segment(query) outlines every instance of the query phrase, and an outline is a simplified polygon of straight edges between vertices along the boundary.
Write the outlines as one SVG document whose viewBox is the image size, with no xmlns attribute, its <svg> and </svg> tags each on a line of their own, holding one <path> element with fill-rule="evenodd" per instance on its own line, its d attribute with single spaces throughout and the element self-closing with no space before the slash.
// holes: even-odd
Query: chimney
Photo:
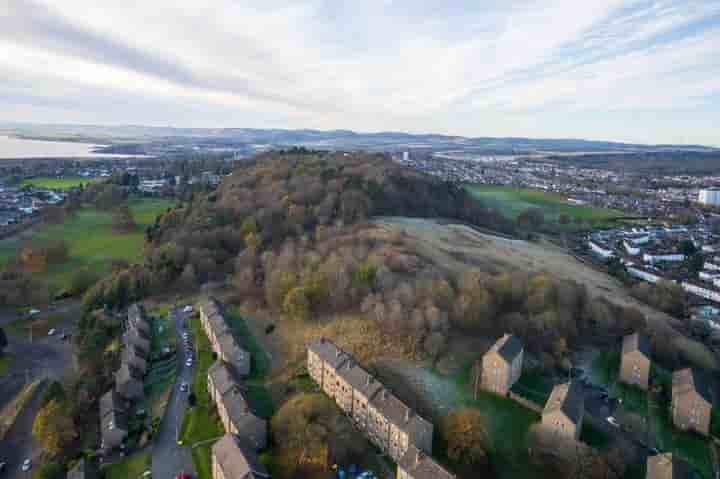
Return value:
<svg viewBox="0 0 720 479">
<path fill-rule="evenodd" d="M 373 381 L 373 379 L 371 375 L 367 375 L 366 378 L 366 386 L 369 386 Z"/>
<path fill-rule="evenodd" d="M 409 422 L 412 415 L 412 412 L 410 408 L 406 408 L 405 417 L 405 421 L 406 423 Z"/>
</svg>

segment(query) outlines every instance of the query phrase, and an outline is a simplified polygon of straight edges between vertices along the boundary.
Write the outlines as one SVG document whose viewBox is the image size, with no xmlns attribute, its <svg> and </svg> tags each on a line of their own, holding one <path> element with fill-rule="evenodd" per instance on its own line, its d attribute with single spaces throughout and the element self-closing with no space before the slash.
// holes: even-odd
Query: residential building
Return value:
<svg viewBox="0 0 720 479">
<path fill-rule="evenodd" d="M 648 389 L 651 364 L 651 356 L 649 344 L 645 337 L 637 333 L 623 337 L 619 378 L 622 383 L 636 386 L 644 390 Z"/>
<path fill-rule="evenodd" d="M 136 328 L 129 328 L 123 335 L 123 342 L 126 347 L 132 346 L 140 350 L 145 357 L 150 353 L 150 344 L 149 335 L 144 333 L 140 330 Z"/>
<path fill-rule="evenodd" d="M 413 445 L 427 453 L 431 453 L 433 427 L 431 423 L 422 418 L 362 369 L 350 355 L 325 338 L 321 338 L 308 346 L 308 370 L 311 377 L 329 397 L 336 401 L 338 405 L 356 424 L 374 444 L 397 461 L 403 456 L 409 447 Z"/>
<path fill-rule="evenodd" d="M 633 277 L 653 284 L 658 282 L 663 279 L 660 275 L 651 272 L 637 267 L 626 267 L 627 271 L 629 275 Z"/>
<path fill-rule="evenodd" d="M 128 433 L 127 417 L 123 399 L 113 389 L 102 396 L 99 402 L 100 412 L 100 426 L 101 442 L 100 449 L 104 452 L 109 452 L 121 446 Z"/>
<path fill-rule="evenodd" d="M 581 387 L 576 383 L 570 382 L 554 386 L 552 392 L 545 405 L 542 415 L 542 425 L 547 429 L 558 435 L 571 438 L 577 440 L 580 435 L 584 413 L 584 399 Z"/>
<path fill-rule="evenodd" d="M 212 466 L 212 475 L 213 479 L 262 479 L 271 478 L 266 469 L 261 463 L 255 451 L 246 445 L 242 444 L 235 435 L 229 433 L 213 445 L 211 452 Z"/>
<path fill-rule="evenodd" d="M 710 427 L 712 404 L 711 390 L 709 384 L 699 372 L 690 368 L 674 371 L 672 378 L 672 411 L 673 425 L 682 430 L 690 430 L 708 436 Z"/>
<path fill-rule="evenodd" d="M 139 372 L 143 377 L 147 372 L 147 362 L 142 351 L 134 345 L 124 346 L 121 355 L 121 363 L 125 363 Z"/>
<path fill-rule="evenodd" d="M 456 476 L 448 471 L 429 456 L 414 446 L 410 446 L 397 464 L 397 479 L 456 479 Z"/>
<path fill-rule="evenodd" d="M 98 464 L 94 460 L 83 458 L 81 458 L 75 466 L 68 471 L 67 475 L 67 479 L 100 479 L 100 474 Z"/>
<path fill-rule="evenodd" d="M 516 336 L 510 334 L 506 334 L 499 338 L 495 343 L 482 357 L 481 385 L 483 389 L 502 395 L 506 395 L 515 383 L 519 379 L 522 372 L 523 353 L 524 351 L 522 343 Z"/>
<path fill-rule="evenodd" d="M 138 400 L 144 398 L 144 390 L 141 373 L 133 367 L 126 363 L 121 363 L 121 366 L 115 374 L 116 390 L 123 398 L 130 400 Z"/>
<path fill-rule="evenodd" d="M 683 281 L 680 286 L 687 292 L 705 299 L 718 303 L 720 303 L 720 292 L 716 289 L 688 281 Z M 718 284 L 715 281 L 714 284 Z"/>
<path fill-rule="evenodd" d="M 643 261 L 647 263 L 653 264 L 661 262 L 679 262 L 684 261 L 685 255 L 680 253 L 668 252 L 656 252 L 652 253 L 647 253 L 643 254 Z"/>
<path fill-rule="evenodd" d="M 664 453 L 651 456 L 648 456 L 646 464 L 646 479 L 691 479 L 690 467 L 686 462 L 670 453 Z"/>
<path fill-rule="evenodd" d="M 249 374 L 251 365 L 251 358 L 249 353 L 240 347 L 226 322 L 221 305 L 213 298 L 207 298 L 198 305 L 201 323 L 214 351 L 220 359 L 233 367 L 235 374 L 242 376 L 246 376 Z"/>
<path fill-rule="evenodd" d="M 243 394 L 240 384 L 235 381 L 228 366 L 221 361 L 218 361 L 208 369 L 208 392 L 215 403 L 222 423 L 226 432 L 235 434 L 246 444 L 258 450 L 263 449 L 267 443 L 267 425 L 265 420 L 255 415 L 250 408 Z"/>
<path fill-rule="evenodd" d="M 604 259 L 608 259 L 614 257 L 615 255 L 614 251 L 608 246 L 603 243 L 596 241 L 591 240 L 587 242 L 591 251 L 596 255 Z"/>
</svg>

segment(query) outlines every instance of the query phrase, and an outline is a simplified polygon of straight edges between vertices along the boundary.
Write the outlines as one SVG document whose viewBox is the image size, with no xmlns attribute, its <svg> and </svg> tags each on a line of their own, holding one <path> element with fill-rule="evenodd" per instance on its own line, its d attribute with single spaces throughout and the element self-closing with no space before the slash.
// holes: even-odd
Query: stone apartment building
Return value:
<svg viewBox="0 0 720 479">
<path fill-rule="evenodd" d="M 646 464 L 646 479 L 691 479 L 691 473 L 689 465 L 684 461 L 676 457 L 671 453 L 665 453 L 652 456 L 648 456 Z"/>
<path fill-rule="evenodd" d="M 147 362 L 141 350 L 137 348 L 133 345 L 129 345 L 124 347 L 121 354 L 121 363 L 125 363 L 139 372 L 143 377 L 147 372 Z"/>
<path fill-rule="evenodd" d="M 429 456 L 414 446 L 410 446 L 397 464 L 397 470 L 396 479 L 457 479 L 456 476 L 448 471 Z"/>
<path fill-rule="evenodd" d="M 509 334 L 505 334 L 483 355 L 481 363 L 481 385 L 482 389 L 501 395 L 507 395 L 511 388 L 520 377 L 522 370 L 523 357 L 524 349 L 521 341 L 516 336 Z"/>
<path fill-rule="evenodd" d="M 432 424 L 421 417 L 391 393 L 356 363 L 350 355 L 325 338 L 321 338 L 309 345 L 307 367 L 310 376 L 320 387 L 357 425 L 377 447 L 398 462 L 412 444 L 427 453 L 431 453 L 433 428 Z"/>
<path fill-rule="evenodd" d="M 240 347 L 226 322 L 221 305 L 214 298 L 209 298 L 200 302 L 198 306 L 201 324 L 209 340 L 214 351 L 220 360 L 224 361 L 233 367 L 235 373 L 242 377 L 246 376 L 250 373 L 251 363 L 251 358 L 249 353 Z"/>
<path fill-rule="evenodd" d="M 705 378 L 698 371 L 688 368 L 673 372 L 672 380 L 672 411 L 673 425 L 682 430 L 691 430 L 708 437 L 710 428 L 712 404 L 711 388 Z"/>
<path fill-rule="evenodd" d="M 142 380 L 142 374 L 132 366 L 127 363 L 121 363 L 121 366 L 115 374 L 115 380 L 117 393 L 127 400 L 139 400 L 144 398 L 144 388 Z"/>
<path fill-rule="evenodd" d="M 97 464 L 94 460 L 82 458 L 75 466 L 68 471 L 67 475 L 67 479 L 99 479 L 100 475 L 99 468 Z"/>
<path fill-rule="evenodd" d="M 226 432 L 237 435 L 244 443 L 258 450 L 265 448 L 267 444 L 267 424 L 265 420 L 255 415 L 249 406 L 239 383 L 234 379 L 233 374 L 225 363 L 218 361 L 208 369 L 208 391 L 212 400 L 216 405 L 220 418 Z"/>
<path fill-rule="evenodd" d="M 128 308 L 127 315 L 127 329 L 139 329 L 145 336 L 149 337 L 151 334 L 151 328 L 144 309 L 141 304 L 135 303 Z"/>
<path fill-rule="evenodd" d="M 100 426 L 101 442 L 100 449 L 106 453 L 120 447 L 128 433 L 127 417 L 126 410 L 123 398 L 113 390 L 111 390 L 102 396 L 99 402 L 100 412 Z"/>
<path fill-rule="evenodd" d="M 541 423 L 546 430 L 563 437 L 571 438 L 577 440 L 580 435 L 584 413 L 584 398 L 581 387 L 577 383 L 571 382 L 558 385 L 554 387 L 545 405 L 542 415 Z"/>
<path fill-rule="evenodd" d="M 251 448 L 241 442 L 236 435 L 228 433 L 213 445 L 211 452 L 212 468 L 212 475 L 213 479 L 266 479 L 271 477 L 266 469 L 261 463 L 255 451 Z"/>
<path fill-rule="evenodd" d="M 638 387 L 644 390 L 648 390 L 651 365 L 651 355 L 648 341 L 641 334 L 636 333 L 623 337 L 619 377 L 620 381 L 626 384 Z"/>
<path fill-rule="evenodd" d="M 147 357 L 150 352 L 150 336 L 135 328 L 129 328 L 123 335 L 123 343 L 125 347 L 133 347 L 140 351 L 143 356 Z"/>
</svg>

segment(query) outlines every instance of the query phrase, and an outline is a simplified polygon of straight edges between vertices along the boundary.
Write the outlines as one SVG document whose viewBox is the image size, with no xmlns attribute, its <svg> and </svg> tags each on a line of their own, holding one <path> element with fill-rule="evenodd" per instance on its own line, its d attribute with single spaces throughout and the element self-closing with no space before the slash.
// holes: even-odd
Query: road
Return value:
<svg viewBox="0 0 720 479">
<path fill-rule="evenodd" d="M 21 466 L 23 461 L 28 458 L 32 459 L 33 466 L 37 466 L 40 462 L 40 457 L 43 450 L 35 444 L 31 434 L 33 421 L 37 410 L 40 408 L 44 390 L 47 382 L 36 390 L 33 397 L 18 417 L 12 428 L 8 432 L 5 438 L 0 444 L 0 461 L 7 461 L 7 469 L 2 477 L 10 479 L 30 479 L 33 471 L 21 472 Z"/>
<path fill-rule="evenodd" d="M 195 474 L 190 447 L 177 445 L 177 436 L 182 425 L 183 418 L 187 407 L 187 393 L 180 390 L 182 383 L 192 384 L 192 376 L 193 368 L 185 365 L 186 352 L 181 333 L 186 330 L 183 324 L 189 315 L 181 313 L 178 309 L 173 309 L 170 313 L 172 319 L 176 325 L 177 336 L 176 334 L 178 357 L 177 365 L 178 369 L 176 379 L 166 411 L 158 432 L 154 439 L 152 455 L 152 468 L 153 478 L 160 479 L 173 479 L 179 471 Z"/>
</svg>

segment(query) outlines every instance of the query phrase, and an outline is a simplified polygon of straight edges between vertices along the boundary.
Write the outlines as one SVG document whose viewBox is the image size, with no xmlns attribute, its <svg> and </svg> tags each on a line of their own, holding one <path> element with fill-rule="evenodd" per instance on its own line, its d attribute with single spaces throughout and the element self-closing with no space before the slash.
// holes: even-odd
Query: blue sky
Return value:
<svg viewBox="0 0 720 479">
<path fill-rule="evenodd" d="M 478 1 L 332 0 L 285 1 L 193 0 L 1 0 L 0 15 L 0 121 L 163 125 L 205 127 L 266 127 L 409 131 L 484 136 L 569 137 L 655 143 L 720 143 L 720 0 L 701 1 L 531 0 Z"/>
</svg>

